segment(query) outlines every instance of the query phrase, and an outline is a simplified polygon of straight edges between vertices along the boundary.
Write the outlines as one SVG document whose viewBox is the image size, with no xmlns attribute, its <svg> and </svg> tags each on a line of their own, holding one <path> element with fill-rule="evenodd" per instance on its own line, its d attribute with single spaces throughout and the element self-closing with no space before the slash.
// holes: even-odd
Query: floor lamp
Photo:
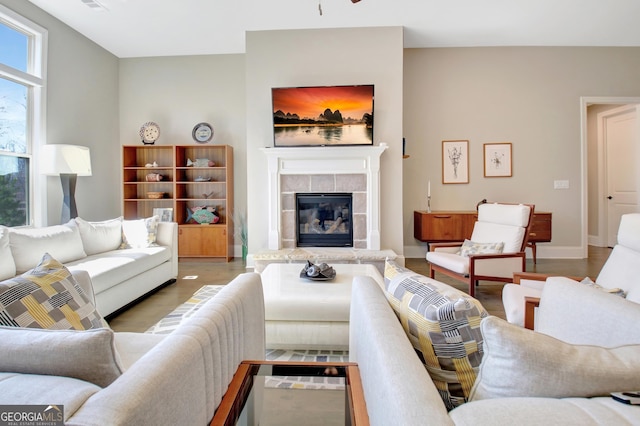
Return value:
<svg viewBox="0 0 640 426">
<path fill-rule="evenodd" d="M 63 201 L 61 219 L 61 223 L 65 223 L 78 216 L 75 198 L 75 191 L 77 176 L 91 176 L 92 174 L 90 155 L 90 151 L 88 147 L 74 145 L 58 144 L 51 144 L 42 146 L 40 161 L 40 173 L 51 176 L 60 176 L 63 193 Z"/>
</svg>

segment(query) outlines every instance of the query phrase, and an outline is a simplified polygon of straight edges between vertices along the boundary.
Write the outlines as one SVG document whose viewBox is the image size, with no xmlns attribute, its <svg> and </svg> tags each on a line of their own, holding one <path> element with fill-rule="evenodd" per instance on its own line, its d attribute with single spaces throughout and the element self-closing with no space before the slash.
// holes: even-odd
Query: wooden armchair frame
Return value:
<svg viewBox="0 0 640 426">
<path fill-rule="evenodd" d="M 523 204 L 530 208 L 529 220 L 525 228 L 523 240 L 519 251 L 514 253 L 492 254 L 482 254 L 469 256 L 469 274 L 467 275 L 458 273 L 436 264 L 429 262 L 429 269 L 430 277 L 434 279 L 436 271 L 455 279 L 467 283 L 470 296 L 475 297 L 475 288 L 479 283 L 480 280 L 493 281 L 508 283 L 512 282 L 512 275 L 504 276 L 498 276 L 477 274 L 478 265 L 494 260 L 505 259 L 513 259 L 513 271 L 525 271 L 526 267 L 526 256 L 525 251 L 527 246 L 533 217 L 535 209 L 535 205 L 531 204 Z M 462 245 L 462 241 L 456 242 L 434 243 L 429 244 L 429 251 L 436 251 L 436 249 L 450 247 L 458 247 Z M 498 203 L 501 204 L 507 204 L 514 205 L 514 203 Z"/>
</svg>

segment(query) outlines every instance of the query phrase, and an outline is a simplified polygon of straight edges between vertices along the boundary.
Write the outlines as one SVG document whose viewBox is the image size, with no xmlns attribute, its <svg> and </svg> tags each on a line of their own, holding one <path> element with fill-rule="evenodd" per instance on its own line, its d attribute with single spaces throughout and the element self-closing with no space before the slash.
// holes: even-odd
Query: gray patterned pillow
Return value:
<svg viewBox="0 0 640 426">
<path fill-rule="evenodd" d="M 415 273 L 388 260 L 385 267 L 385 295 L 400 321 L 409 339 L 437 388 L 448 410 L 465 403 L 470 394 L 483 354 L 480 321 L 489 314 L 477 300 L 447 285 Z"/>
<path fill-rule="evenodd" d="M 71 273 L 66 267 L 46 253 L 37 267 L 11 279 L 0 282 L 0 325 L 12 327 L 20 327 L 63 330 L 67 329 L 84 330 L 96 328 L 103 328 L 102 319 Z"/>
<path fill-rule="evenodd" d="M 484 254 L 502 254 L 504 246 L 504 242 L 485 243 L 481 243 L 475 242 L 465 239 L 458 254 L 462 256 L 467 257 L 471 255 Z"/>
</svg>

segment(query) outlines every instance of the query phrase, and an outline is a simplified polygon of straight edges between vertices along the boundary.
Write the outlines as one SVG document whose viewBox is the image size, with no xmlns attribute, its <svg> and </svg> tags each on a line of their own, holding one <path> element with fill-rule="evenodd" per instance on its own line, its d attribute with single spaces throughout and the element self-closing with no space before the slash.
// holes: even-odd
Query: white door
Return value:
<svg viewBox="0 0 640 426">
<path fill-rule="evenodd" d="M 617 233 L 621 215 L 638 211 L 638 189 L 639 185 L 638 178 L 638 154 L 640 150 L 638 146 L 638 107 L 634 104 L 605 112 L 603 123 L 603 131 L 606 169 L 605 178 L 605 188 L 607 224 L 607 246 L 612 247 L 617 243 Z"/>
</svg>

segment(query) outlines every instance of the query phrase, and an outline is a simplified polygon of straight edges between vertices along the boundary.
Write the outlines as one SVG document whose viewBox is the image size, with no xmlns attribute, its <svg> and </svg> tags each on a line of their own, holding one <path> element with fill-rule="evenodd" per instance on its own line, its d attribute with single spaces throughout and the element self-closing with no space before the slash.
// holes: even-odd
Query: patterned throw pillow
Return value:
<svg viewBox="0 0 640 426">
<path fill-rule="evenodd" d="M 122 223 L 122 244 L 120 248 L 124 249 L 129 248 L 144 248 L 157 246 L 156 241 L 157 229 L 159 220 L 159 216 L 153 216 L 149 218 L 134 220 L 124 220 Z"/>
<path fill-rule="evenodd" d="M 619 288 L 606 288 L 592 281 L 589 277 L 585 277 L 580 283 L 593 288 L 624 298 L 626 298 L 626 292 Z"/>
<path fill-rule="evenodd" d="M 474 242 L 466 239 L 463 243 L 459 252 L 459 255 L 467 257 L 471 255 L 484 254 L 502 254 L 504 246 L 504 242 L 488 243 L 482 243 Z"/>
<path fill-rule="evenodd" d="M 39 264 L 33 269 L 11 279 L 0 282 L 0 325 L 14 327 L 21 327 L 62 330 L 67 329 L 84 330 L 103 327 L 102 319 L 79 285 L 66 267 L 46 253 Z"/>
<path fill-rule="evenodd" d="M 489 315 L 477 300 L 468 296 L 452 287 L 398 266 L 393 262 L 387 261 L 385 267 L 385 293 L 389 302 L 399 319 L 409 339 L 436 386 L 448 410 L 455 408 L 467 401 L 476 378 L 483 354 L 482 344 L 483 340 L 480 328 L 481 319 Z"/>
</svg>

